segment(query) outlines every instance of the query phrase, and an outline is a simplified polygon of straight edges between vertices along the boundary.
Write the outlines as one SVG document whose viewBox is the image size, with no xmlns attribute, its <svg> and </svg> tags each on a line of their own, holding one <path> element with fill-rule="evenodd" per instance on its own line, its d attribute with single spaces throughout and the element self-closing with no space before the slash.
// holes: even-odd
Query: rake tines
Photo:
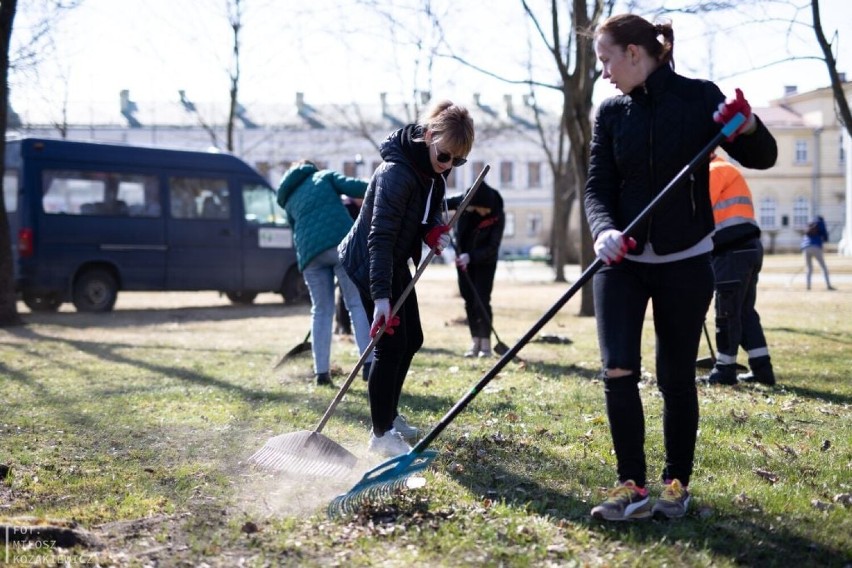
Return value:
<svg viewBox="0 0 852 568">
<path fill-rule="evenodd" d="M 425 450 L 419 453 L 414 449 L 408 453 L 398 456 L 384 462 L 364 474 L 361 480 L 346 493 L 340 495 L 332 500 L 327 507 L 327 513 L 330 518 L 336 518 L 354 513 L 365 504 L 393 494 L 407 486 L 408 479 L 413 475 L 426 469 L 438 454 L 436 450 Z"/>
<path fill-rule="evenodd" d="M 263 447 L 250 457 L 249 461 L 264 469 L 275 472 L 287 472 L 296 474 L 329 477 L 344 477 L 352 470 L 358 458 L 341 446 L 316 431 L 302 431 L 276 436 L 269 439 Z"/>
</svg>

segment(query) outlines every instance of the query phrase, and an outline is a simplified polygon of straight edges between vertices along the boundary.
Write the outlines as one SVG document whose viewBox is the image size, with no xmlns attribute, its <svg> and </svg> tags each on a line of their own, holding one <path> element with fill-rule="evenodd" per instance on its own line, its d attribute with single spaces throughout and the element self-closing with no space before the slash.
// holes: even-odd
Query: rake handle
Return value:
<svg viewBox="0 0 852 568">
<path fill-rule="evenodd" d="M 460 270 L 463 274 L 470 288 L 483 317 L 488 324 L 490 329 L 499 345 L 503 343 L 493 325 L 492 320 L 489 316 L 486 305 L 479 294 L 471 278 L 466 269 Z"/>
<path fill-rule="evenodd" d="M 314 431 L 319 432 L 323 429 L 369 356 L 384 333 L 387 325 L 383 324 L 363 352 L 348 376 L 317 425 Z M 413 289 L 415 285 L 436 254 L 436 247 L 430 249 L 427 255 L 421 262 L 411 280 L 402 292 L 392 308 L 388 321 L 396 314 Z M 452 229 L 463 211 L 470 202 L 490 169 L 490 165 L 486 164 L 483 168 L 459 206 L 459 208 L 449 221 L 448 226 Z"/>
<path fill-rule="evenodd" d="M 474 387 L 445 414 L 434 428 L 423 437 L 412 449 L 409 453 L 422 453 L 443 431 L 468 405 L 479 393 L 561 309 L 591 278 L 605 263 L 597 257 L 582 273 L 575 283 L 569 288 L 495 364 L 477 383 Z M 746 118 L 739 112 L 712 139 L 654 198 L 623 231 L 624 236 L 633 236 L 638 226 L 648 219 L 663 198 L 686 179 L 700 164 L 709 159 L 711 151 L 741 126 Z"/>
</svg>

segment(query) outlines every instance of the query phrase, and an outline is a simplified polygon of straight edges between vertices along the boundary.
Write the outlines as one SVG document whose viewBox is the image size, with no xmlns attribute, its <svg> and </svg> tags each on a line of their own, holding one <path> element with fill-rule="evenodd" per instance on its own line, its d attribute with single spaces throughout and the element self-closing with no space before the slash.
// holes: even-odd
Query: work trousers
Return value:
<svg viewBox="0 0 852 568">
<path fill-rule="evenodd" d="M 760 238 L 755 238 L 735 249 L 727 250 L 713 256 L 712 263 L 715 280 L 715 311 L 717 359 L 720 364 L 731 365 L 736 363 L 738 349 L 741 345 L 751 360 L 769 355 L 766 340 L 759 315 L 755 308 L 758 279 L 762 266 L 764 251 Z"/>
</svg>

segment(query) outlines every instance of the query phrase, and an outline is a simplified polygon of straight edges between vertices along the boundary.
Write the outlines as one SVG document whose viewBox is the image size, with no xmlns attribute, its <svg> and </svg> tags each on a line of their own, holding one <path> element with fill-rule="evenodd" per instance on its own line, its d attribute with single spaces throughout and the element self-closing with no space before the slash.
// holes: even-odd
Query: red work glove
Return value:
<svg viewBox="0 0 852 568">
<path fill-rule="evenodd" d="M 746 120 L 734 133 L 727 138 L 727 142 L 732 142 L 737 136 L 743 133 L 751 133 L 756 127 L 756 119 L 752 113 L 750 105 L 743 95 L 741 89 L 735 88 L 736 98 L 730 98 L 719 104 L 718 109 L 713 115 L 713 120 L 718 123 L 723 125 L 728 123 L 737 113 L 742 113 Z"/>
<path fill-rule="evenodd" d="M 427 245 L 430 249 L 434 249 L 436 254 L 440 255 L 443 249 L 450 245 L 450 238 L 449 234 L 450 228 L 448 225 L 437 225 L 428 231 L 424 240 Z"/>
<path fill-rule="evenodd" d="M 386 335 L 393 335 L 395 331 L 395 327 L 400 324 L 400 318 L 397 316 L 390 317 L 391 308 L 389 299 L 376 299 L 373 317 L 373 322 L 370 331 L 370 337 L 374 338 L 387 320 L 388 324 L 385 329 Z"/>
<path fill-rule="evenodd" d="M 619 263 L 627 253 L 627 251 L 635 248 L 637 243 L 632 237 L 625 237 L 622 232 L 614 229 L 609 229 L 600 233 L 594 243 L 594 250 L 597 256 L 607 265 Z"/>
</svg>

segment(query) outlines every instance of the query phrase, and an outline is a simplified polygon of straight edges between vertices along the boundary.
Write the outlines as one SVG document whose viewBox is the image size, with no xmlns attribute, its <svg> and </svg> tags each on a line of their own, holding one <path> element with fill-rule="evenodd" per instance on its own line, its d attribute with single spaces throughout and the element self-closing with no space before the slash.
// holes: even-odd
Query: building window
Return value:
<svg viewBox="0 0 852 568">
<path fill-rule="evenodd" d="M 808 159 L 808 144 L 806 140 L 795 140 L 795 151 L 794 164 L 803 164 L 807 163 Z"/>
<path fill-rule="evenodd" d="M 343 166 L 343 174 L 349 177 L 357 177 L 359 164 L 354 161 L 344 161 Z"/>
<path fill-rule="evenodd" d="M 504 161 L 500 163 L 500 182 L 503 187 L 514 187 L 514 181 L 513 162 Z"/>
<path fill-rule="evenodd" d="M 527 237 L 534 237 L 538 236 L 541 230 L 542 226 L 542 214 L 539 212 L 530 212 L 527 218 Z"/>
<path fill-rule="evenodd" d="M 504 232 L 502 236 L 510 238 L 515 236 L 515 214 L 512 212 L 505 212 L 505 219 Z"/>
<path fill-rule="evenodd" d="M 472 175 L 474 179 L 479 175 L 485 166 L 485 161 L 475 161 L 470 164 L 470 168 L 472 172 Z"/>
<path fill-rule="evenodd" d="M 531 188 L 539 188 L 542 186 L 541 175 L 541 162 L 528 162 L 528 186 Z"/>
<path fill-rule="evenodd" d="M 777 216 L 777 203 L 773 198 L 767 197 L 762 199 L 759 204 L 759 223 L 762 228 L 766 230 L 778 229 Z"/>
<path fill-rule="evenodd" d="M 795 199 L 793 205 L 793 228 L 798 229 L 806 227 L 811 217 L 810 212 L 810 205 L 809 200 L 805 197 L 800 196 Z"/>
</svg>

